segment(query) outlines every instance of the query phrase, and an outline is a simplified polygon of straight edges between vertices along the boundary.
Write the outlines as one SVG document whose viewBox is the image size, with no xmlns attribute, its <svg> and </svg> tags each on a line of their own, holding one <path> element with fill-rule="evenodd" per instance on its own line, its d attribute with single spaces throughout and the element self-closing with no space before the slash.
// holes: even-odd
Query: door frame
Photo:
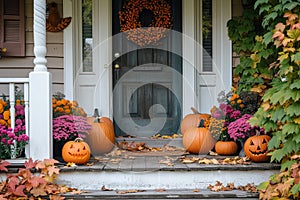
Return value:
<svg viewBox="0 0 300 200">
<path fill-rule="evenodd" d="M 96 1 L 95 5 L 99 15 L 97 15 L 99 21 L 95 21 L 95 29 L 100 34 L 95 38 L 95 42 L 107 41 L 105 47 L 98 52 L 98 66 L 100 71 L 108 71 L 103 75 L 106 82 L 101 87 L 101 93 L 105 98 L 100 100 L 94 98 L 94 107 L 101 107 L 103 115 L 113 117 L 112 84 L 112 66 L 110 65 L 112 56 L 112 43 L 111 39 L 112 33 L 112 9 L 111 0 Z M 195 33 L 194 19 L 195 13 L 194 5 L 196 0 L 182 0 L 182 32 L 183 36 L 182 40 L 183 66 L 182 65 L 183 78 L 182 89 L 183 96 L 182 115 L 184 116 L 189 113 L 191 105 L 198 107 L 200 103 L 194 94 L 194 98 L 190 98 L 190 93 L 196 94 L 199 87 L 196 77 L 198 72 L 188 66 L 195 66 L 196 48 L 194 43 Z M 215 92 L 218 93 L 222 90 L 228 91 L 231 89 L 232 75 L 232 59 L 231 42 L 228 37 L 226 23 L 231 17 L 231 0 L 213 0 L 214 10 L 214 19 L 215 24 L 213 27 L 215 34 L 213 41 L 214 52 L 213 61 L 218 72 L 216 80 L 216 84 L 220 86 Z M 63 0 L 64 10 L 64 16 L 72 16 L 72 22 L 68 28 L 64 30 L 64 79 L 64 92 L 67 98 L 72 99 L 77 97 L 75 84 L 78 65 L 78 45 L 77 41 L 81 41 L 78 32 L 80 26 L 79 16 L 79 2 L 70 0 Z M 216 101 L 216 98 L 211 101 Z"/>
</svg>

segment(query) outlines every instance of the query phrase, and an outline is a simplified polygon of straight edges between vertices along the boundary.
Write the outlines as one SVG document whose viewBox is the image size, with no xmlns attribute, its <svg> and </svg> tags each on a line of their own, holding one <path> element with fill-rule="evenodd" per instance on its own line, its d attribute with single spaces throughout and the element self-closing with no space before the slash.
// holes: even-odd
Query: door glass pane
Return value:
<svg viewBox="0 0 300 200">
<path fill-rule="evenodd" d="M 93 57 L 93 45 L 92 26 L 92 0 L 82 0 L 82 66 L 82 71 L 85 72 L 91 72 L 93 71 L 92 67 L 93 61 L 92 63 Z"/>
<path fill-rule="evenodd" d="M 202 0 L 202 37 L 203 51 L 202 55 L 203 61 L 203 72 L 212 72 L 212 38 L 212 0 Z"/>
</svg>

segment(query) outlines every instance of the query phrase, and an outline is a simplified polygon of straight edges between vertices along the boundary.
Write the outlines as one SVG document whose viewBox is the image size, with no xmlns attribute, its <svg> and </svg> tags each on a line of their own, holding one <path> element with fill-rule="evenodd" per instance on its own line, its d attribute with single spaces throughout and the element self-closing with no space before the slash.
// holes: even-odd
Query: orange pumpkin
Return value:
<svg viewBox="0 0 300 200">
<path fill-rule="evenodd" d="M 114 145 L 115 135 L 114 131 L 113 126 L 112 126 L 105 122 L 101 122 L 101 118 L 97 118 L 93 121 L 95 122 L 89 123 L 93 126 L 86 138 L 87 143 L 90 145 L 91 150 L 92 154 L 101 154 L 109 152 L 113 149 Z"/>
<path fill-rule="evenodd" d="M 198 127 L 192 127 L 186 130 L 185 134 L 183 136 L 183 145 L 188 152 L 196 154 L 207 154 L 214 146 L 216 142 L 212 135 L 208 129 L 204 127 L 204 120 L 202 119 Z"/>
<path fill-rule="evenodd" d="M 90 158 L 90 150 L 89 145 L 80 138 L 78 138 L 73 141 L 69 141 L 63 146 L 62 151 L 62 157 L 65 162 L 72 162 L 76 164 L 84 164 L 88 162 Z"/>
<path fill-rule="evenodd" d="M 266 135 L 257 135 L 255 136 L 249 137 L 246 141 L 244 145 L 244 149 L 245 155 L 255 162 L 263 162 L 268 160 L 269 159 L 268 152 L 268 143 L 271 138 L 270 136 Z"/>
<path fill-rule="evenodd" d="M 217 141 L 215 145 L 215 149 L 216 153 L 218 153 L 220 155 L 233 155 L 237 152 L 238 148 L 238 146 L 236 142 L 232 141 Z"/>
<path fill-rule="evenodd" d="M 193 114 L 189 114 L 184 117 L 181 123 L 180 130 L 181 128 L 181 132 L 184 136 L 186 130 L 191 127 L 197 127 L 199 124 L 201 119 L 204 119 L 206 121 L 210 119 L 211 115 L 209 114 L 200 114 L 196 109 L 192 107 L 191 109 L 193 112 Z"/>
<path fill-rule="evenodd" d="M 113 128 L 114 126 L 112 120 L 110 118 L 102 116 L 99 115 L 99 110 L 96 108 L 95 107 L 94 114 L 92 117 L 87 117 L 87 119 L 88 123 L 93 124 L 96 118 L 99 118 L 100 122 L 104 122 L 106 123 Z"/>
</svg>

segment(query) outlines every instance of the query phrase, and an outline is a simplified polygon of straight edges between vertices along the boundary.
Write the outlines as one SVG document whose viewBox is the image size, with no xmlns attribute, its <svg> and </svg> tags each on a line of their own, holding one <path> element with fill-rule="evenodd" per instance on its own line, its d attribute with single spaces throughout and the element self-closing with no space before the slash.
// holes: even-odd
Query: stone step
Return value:
<svg viewBox="0 0 300 200">
<path fill-rule="evenodd" d="M 68 199 L 72 199 L 76 200 L 83 199 L 198 199 L 202 200 L 207 199 L 213 200 L 222 199 L 230 200 L 237 199 L 249 200 L 258 199 L 258 193 L 250 193 L 243 191 L 236 190 L 228 191 L 217 192 L 213 192 L 209 190 L 200 190 L 196 191 L 190 190 L 181 190 L 180 189 L 176 190 L 155 191 L 155 190 L 140 191 L 133 193 L 126 193 L 126 191 L 105 191 L 93 190 L 87 191 L 79 195 L 69 194 L 63 195 Z"/>
</svg>

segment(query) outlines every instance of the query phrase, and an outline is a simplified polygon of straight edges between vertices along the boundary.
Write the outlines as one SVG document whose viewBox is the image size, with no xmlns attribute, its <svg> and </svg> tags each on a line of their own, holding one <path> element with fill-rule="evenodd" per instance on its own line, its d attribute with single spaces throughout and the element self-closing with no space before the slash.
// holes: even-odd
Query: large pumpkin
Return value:
<svg viewBox="0 0 300 200">
<path fill-rule="evenodd" d="M 204 119 L 206 123 L 206 121 L 212 116 L 209 114 L 202 114 L 197 111 L 198 110 L 192 107 L 191 109 L 193 112 L 193 114 L 187 114 L 183 119 L 181 123 L 180 129 L 182 134 L 185 134 L 185 132 L 188 128 L 193 127 L 197 127 L 199 124 L 201 119 Z"/>
<path fill-rule="evenodd" d="M 232 141 L 217 141 L 215 145 L 215 149 L 216 153 L 218 153 L 220 155 L 233 155 L 237 152 L 238 146 L 236 142 Z"/>
<path fill-rule="evenodd" d="M 99 154 L 103 154 L 111 151 L 114 147 L 115 135 L 113 126 L 112 126 L 105 122 L 101 121 L 101 118 L 95 118 L 94 122 L 90 123 L 92 126 L 92 128 L 86 138 L 87 143 L 90 145 L 91 150 L 92 154 L 96 155 Z"/>
<path fill-rule="evenodd" d="M 188 152 L 196 154 L 207 154 L 214 146 L 216 142 L 212 135 L 208 129 L 204 127 L 204 120 L 202 119 L 198 127 L 192 127 L 186 130 L 185 134 L 183 136 L 183 145 Z"/>
<path fill-rule="evenodd" d="M 93 116 L 89 117 L 87 117 L 87 119 L 88 123 L 93 124 L 97 117 L 100 122 L 104 122 L 111 126 L 112 128 L 114 127 L 113 124 L 112 120 L 109 118 L 104 116 L 100 116 L 99 114 L 99 110 L 96 108 L 95 107 Z"/>
<path fill-rule="evenodd" d="M 65 143 L 62 149 L 62 157 L 65 162 L 71 162 L 77 164 L 84 164 L 88 162 L 90 158 L 90 149 L 88 144 L 84 142 L 81 138 L 78 138 L 73 141 L 69 141 Z"/>
<path fill-rule="evenodd" d="M 255 162 L 263 162 L 268 160 L 269 159 L 268 152 L 268 143 L 271 138 L 270 136 L 266 135 L 257 135 L 255 136 L 249 137 L 246 141 L 244 145 L 244 149 L 245 155 Z"/>
</svg>

